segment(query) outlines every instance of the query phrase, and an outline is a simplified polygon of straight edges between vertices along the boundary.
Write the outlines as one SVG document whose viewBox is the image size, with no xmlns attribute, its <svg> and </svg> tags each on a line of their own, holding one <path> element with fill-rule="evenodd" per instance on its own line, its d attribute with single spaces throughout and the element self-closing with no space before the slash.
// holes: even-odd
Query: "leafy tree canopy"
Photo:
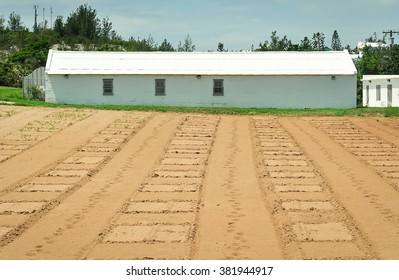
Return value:
<svg viewBox="0 0 399 280">
<path fill-rule="evenodd" d="M 193 43 L 191 38 L 189 34 L 188 34 L 185 39 L 183 44 L 180 40 L 177 51 L 180 52 L 191 52 L 195 51 L 195 45 Z"/>
<path fill-rule="evenodd" d="M 334 32 L 332 36 L 331 49 L 334 51 L 338 51 L 342 50 L 342 46 L 341 43 L 337 30 L 334 30 Z"/>
</svg>

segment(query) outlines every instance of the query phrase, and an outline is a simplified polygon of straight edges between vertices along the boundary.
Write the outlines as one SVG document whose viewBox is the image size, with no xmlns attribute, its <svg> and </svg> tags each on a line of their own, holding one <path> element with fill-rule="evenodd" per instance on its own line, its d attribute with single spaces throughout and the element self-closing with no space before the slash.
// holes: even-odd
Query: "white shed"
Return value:
<svg viewBox="0 0 399 280">
<path fill-rule="evenodd" d="M 143 52 L 67 52 L 50 50 L 46 67 L 46 102 L 77 104 L 154 105 L 181 106 L 249 107 L 280 108 L 347 108 L 356 107 L 356 69 L 347 51 L 337 52 L 253 52 L 249 53 Z"/>
<path fill-rule="evenodd" d="M 363 106 L 368 107 L 399 107 L 399 75 L 364 75 L 362 80 L 363 84 Z"/>
</svg>

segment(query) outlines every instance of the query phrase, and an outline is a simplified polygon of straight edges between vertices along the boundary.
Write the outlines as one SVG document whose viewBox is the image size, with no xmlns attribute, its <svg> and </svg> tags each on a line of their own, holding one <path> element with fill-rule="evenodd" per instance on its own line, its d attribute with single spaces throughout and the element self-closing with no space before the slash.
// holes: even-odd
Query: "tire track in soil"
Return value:
<svg viewBox="0 0 399 280">
<path fill-rule="evenodd" d="M 157 164 L 146 179 L 142 180 L 139 190 L 130 197 L 113 217 L 108 225 L 101 232 L 98 239 L 92 245 L 89 251 L 84 254 L 84 258 L 93 259 L 187 259 L 190 255 L 190 251 L 197 226 L 197 214 L 200 201 L 201 187 L 208 155 L 211 149 L 215 131 L 218 124 L 219 117 L 194 115 L 188 115 L 178 127 Z"/>
<path fill-rule="evenodd" d="M 399 146 L 399 120 L 398 123 L 397 128 L 392 127 L 388 122 L 387 124 L 384 120 L 377 118 L 366 118 L 364 117 L 360 118 L 356 118 L 352 117 L 347 119 L 358 127 L 366 131 L 379 137 L 380 138 Z"/>
<path fill-rule="evenodd" d="M 17 239 L 1 250 L 0 258 L 27 259 L 79 259 L 105 226 L 110 219 L 132 193 L 136 191 L 139 186 L 139 182 L 143 180 L 159 157 L 163 150 L 163 143 L 169 140 L 173 130 L 181 117 L 170 114 L 162 114 L 154 115 L 142 128 L 143 122 L 149 115 L 145 113 L 132 113 L 127 119 L 125 124 L 116 125 L 108 132 L 112 135 L 126 135 L 128 141 L 121 146 L 121 150 L 115 154 L 110 154 L 111 158 L 102 169 L 81 184 L 75 192 L 62 200 L 60 204 L 45 215 L 41 219 L 31 226 Z M 106 143 L 97 143 L 98 137 L 96 141 L 80 148 L 78 152 L 93 153 L 115 152 L 116 147 Z M 64 185 L 69 183 L 71 178 L 67 176 L 49 176 L 57 185 L 60 178 Z M 73 156 L 67 159 L 73 161 L 77 158 Z"/>
<path fill-rule="evenodd" d="M 333 118 L 318 120 L 311 121 L 317 127 L 350 151 L 354 155 L 368 164 L 382 177 L 389 181 L 393 188 L 399 191 L 399 132 L 395 129 L 379 124 L 379 122 L 363 118 L 350 118 L 345 120 Z"/>
<path fill-rule="evenodd" d="M 207 174 L 204 182 L 202 204 L 199 214 L 199 224 L 195 250 L 193 250 L 193 258 L 198 259 L 282 259 L 282 254 L 277 235 L 272 222 L 270 213 L 263 200 L 258 177 L 252 142 L 252 135 L 248 117 L 234 117 L 224 116 L 221 120 L 207 168 Z"/>
<path fill-rule="evenodd" d="M 278 119 L 270 117 L 254 117 L 254 125 L 256 132 L 259 168 L 263 174 L 263 184 L 265 196 L 273 210 L 273 218 L 281 237 L 285 258 L 290 259 L 373 259 L 375 256 L 362 234 L 357 228 L 349 214 L 334 196 L 326 179 L 313 164 L 308 156 L 297 143 L 297 130 L 291 119 Z"/>
<path fill-rule="evenodd" d="M 391 188 L 386 180 L 382 178 L 370 167 L 351 154 L 350 148 L 345 148 L 329 136 L 342 132 L 340 127 L 331 128 L 329 135 L 316 128 L 318 120 L 301 120 L 288 118 L 279 120 L 283 127 L 288 130 L 324 177 L 334 196 L 352 217 L 353 227 L 358 229 L 368 241 L 371 251 L 375 252 L 373 258 L 388 259 L 398 259 L 399 255 L 399 215 L 398 192 Z M 331 121 L 327 117 L 320 120 L 320 127 Z M 345 119 L 341 119 L 341 125 L 346 126 Z"/>
<path fill-rule="evenodd" d="M 385 117 L 383 118 L 376 118 L 376 121 L 380 122 L 381 124 L 390 128 L 396 131 L 398 131 L 399 129 L 399 118 L 397 117 Z"/>
<path fill-rule="evenodd" d="M 29 179 L 18 185 L 14 189 L 0 195 L 0 229 L 2 229 L 1 244 L 3 246 L 12 242 L 18 237 L 31 227 L 35 225 L 43 217 L 81 187 L 85 185 L 95 173 L 105 166 L 106 162 L 116 154 L 124 144 L 127 141 L 141 128 L 150 115 L 145 113 L 133 113 L 111 112 L 103 111 L 104 119 L 108 120 L 108 125 L 100 131 L 95 134 L 91 139 L 64 158 L 41 172 L 41 173 Z M 42 252 L 44 245 L 42 244 L 36 248 L 24 254 L 16 250 L 16 258 L 33 258 Z M 60 227 L 56 232 L 55 236 L 61 235 Z M 47 236 L 47 243 L 51 243 L 52 239 Z M 10 256 L 6 253 L 6 259 Z M 97 123 L 100 118 L 96 118 Z"/>
</svg>

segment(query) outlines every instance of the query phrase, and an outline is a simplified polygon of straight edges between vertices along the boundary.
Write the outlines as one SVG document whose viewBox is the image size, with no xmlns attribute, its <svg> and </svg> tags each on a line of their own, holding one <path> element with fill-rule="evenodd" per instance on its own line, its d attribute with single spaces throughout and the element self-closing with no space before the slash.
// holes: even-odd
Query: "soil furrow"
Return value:
<svg viewBox="0 0 399 280">
<path fill-rule="evenodd" d="M 58 132 L 68 127 L 81 121 L 93 114 L 94 113 L 86 110 L 75 110 L 65 109 L 63 110 L 56 110 L 52 113 L 46 115 L 39 119 L 27 123 L 26 125 L 19 129 L 1 137 L 0 146 L 0 162 L 4 162 L 41 142 L 47 139 Z"/>
<path fill-rule="evenodd" d="M 6 118 L 2 119 L 0 117 L 0 139 L 13 132 L 20 130 L 28 124 L 28 123 L 36 121 L 43 118 L 47 115 L 52 113 L 57 109 L 52 109 L 34 108 L 35 107 L 23 110 L 15 114 L 13 114 Z"/>
<path fill-rule="evenodd" d="M 329 118 L 322 120 L 312 120 L 316 127 L 325 132 L 353 154 L 374 168 L 380 176 L 388 180 L 394 189 L 399 190 L 399 135 L 398 131 L 387 126 L 381 125 L 377 122 L 366 119 L 352 118 L 345 120 L 334 118 Z"/>
<path fill-rule="evenodd" d="M 164 259 L 168 260 L 187 259 L 296 259 L 336 260 L 341 259 L 399 259 L 399 118 L 230 116 L 196 114 L 158 113 L 135 111 L 109 111 L 62 108 L 31 108 L 0 105 L 0 259 L 107 259 Z"/>
<path fill-rule="evenodd" d="M 368 259 L 373 257 L 373 253 L 369 250 L 367 242 L 353 224 L 351 218 L 342 206 L 335 200 L 330 191 L 329 186 L 319 172 L 290 135 L 290 131 L 281 126 L 276 119 L 256 117 L 254 121 L 254 125 L 258 136 L 265 135 L 265 137 L 258 137 L 258 149 L 259 167 L 263 174 L 262 179 L 265 195 L 273 211 L 273 216 L 276 227 L 279 231 L 281 237 L 285 258 L 290 259 Z"/>
<path fill-rule="evenodd" d="M 0 193 L 0 209 L 2 205 L 2 209 L 0 217 L 0 226 L 7 229 L 6 234 L 2 234 L 1 241 L 2 245 L 12 242 L 16 237 L 22 234 L 24 230 L 60 203 L 74 191 L 83 184 L 105 164 L 115 153 L 119 149 L 119 145 L 123 142 L 141 126 L 146 117 L 145 115 L 134 116 L 134 114 L 128 113 L 122 116 L 122 112 L 112 112 L 106 117 L 109 120 L 117 119 L 104 129 L 99 132 L 87 142 L 72 152 L 66 157 L 49 166 L 47 169 L 33 177 L 25 180 L 18 185 L 8 188 L 6 192 Z M 125 140 L 114 144 L 114 148 L 106 152 L 88 153 L 80 151 L 83 147 L 88 146 L 95 141 L 104 134 L 109 140 L 116 139 Z M 130 133 L 125 135 L 118 133 L 113 130 L 114 126 L 121 123 L 129 126 Z M 9 215 L 18 218 L 15 223 L 10 223 Z M 58 182 L 54 184 L 54 179 Z"/>
<path fill-rule="evenodd" d="M 150 172 L 148 177 L 143 181 L 139 190 L 128 199 L 109 224 L 101 233 L 99 240 L 92 247 L 86 258 L 104 258 L 109 257 L 103 254 L 115 248 L 121 248 L 120 244 L 127 245 L 117 252 L 113 253 L 111 258 L 124 259 L 189 259 L 190 251 L 197 226 L 196 215 L 199 203 L 201 187 L 206 160 L 203 156 L 203 152 L 209 154 L 212 144 L 214 132 L 218 121 L 218 117 L 194 116 L 188 116 L 177 128 L 177 130 L 166 149 L 157 166 Z M 183 150 L 191 149 L 193 153 L 184 158 L 174 157 Z M 193 125 L 198 127 L 189 136 L 180 134 Z M 203 135 L 202 131 L 207 131 L 208 135 Z M 196 154 L 199 149 L 202 154 Z"/>
<path fill-rule="evenodd" d="M 99 111 L 80 121 L 76 120 L 75 124 L 71 125 L 66 128 L 39 142 L 35 142 L 30 148 L 23 151 L 4 162 L 0 163 L 0 191 L 7 190 L 23 180 L 29 179 L 30 176 L 34 176 L 45 168 L 64 157 L 90 138 L 96 133 L 108 125 L 113 121 L 108 112 Z M 63 111 L 58 111 L 60 117 Z"/>
<path fill-rule="evenodd" d="M 365 130 L 370 133 L 377 136 L 378 137 L 394 144 L 399 147 L 399 131 L 397 128 L 393 128 L 378 119 L 362 118 L 349 118 L 348 120 L 363 130 Z"/>
<path fill-rule="evenodd" d="M 194 259 L 278 259 L 282 258 L 280 245 L 269 212 L 262 198 L 255 162 L 249 122 L 249 118 L 231 117 L 222 117 L 210 157 L 206 177 L 204 182 L 202 203 L 199 215 L 199 224 L 194 255 Z"/>
<path fill-rule="evenodd" d="M 10 117 L 21 112 L 28 111 L 32 108 L 23 107 L 11 106 L 1 106 L 1 103 L 0 105 L 0 121 L 1 121 Z"/>
<path fill-rule="evenodd" d="M 121 152 L 116 153 L 118 145 L 108 152 L 114 153 L 108 161 L 100 162 L 107 159 L 107 155 L 101 150 L 99 155 L 97 151 L 86 152 L 85 147 L 90 147 L 92 140 L 82 146 L 73 154 L 64 161 L 72 164 L 85 165 L 84 162 L 89 163 L 86 170 L 93 168 L 93 162 L 99 164 L 103 168 L 97 174 L 84 178 L 77 175 L 66 176 L 61 174 L 54 177 L 45 173 L 33 179 L 31 183 L 16 190 L 22 193 L 31 193 L 37 191 L 42 194 L 48 192 L 59 194 L 55 202 L 58 206 L 54 208 L 48 200 L 45 208 L 36 211 L 45 210 L 38 221 L 31 223 L 25 232 L 2 250 L 2 254 L 15 247 L 16 258 L 39 259 L 48 257 L 52 259 L 77 258 L 73 253 L 77 254 L 82 248 L 70 247 L 64 237 L 64 233 L 70 240 L 79 239 L 81 232 L 76 232 L 80 225 L 89 226 L 91 222 L 95 223 L 103 221 L 97 217 L 102 216 L 102 203 L 110 204 L 109 199 L 113 199 L 116 204 L 119 197 L 118 188 L 122 197 L 126 191 L 134 191 L 134 189 L 126 188 L 127 180 L 132 176 L 132 172 L 127 172 L 131 165 L 131 161 L 137 156 L 137 160 L 144 162 L 139 156 L 150 141 L 156 141 L 159 127 L 167 124 L 164 133 L 168 133 L 169 123 L 176 121 L 176 117 L 171 117 L 166 115 L 155 120 L 143 131 L 146 137 L 143 142 L 143 133 L 139 133 L 132 138 L 128 135 L 135 133 L 137 129 L 141 127 L 148 116 L 146 113 L 124 114 L 121 119 L 116 121 L 97 135 L 109 135 L 109 137 L 117 137 L 125 131 L 131 131 L 125 136 L 130 141 L 123 145 Z M 119 134 L 112 126 L 116 124 L 123 124 Z M 97 204 L 101 204 L 95 210 L 100 212 L 93 213 L 91 211 Z M 52 224 L 54 227 L 48 227 L 46 223 Z M 109 129 L 114 130 L 110 135 Z M 40 245 L 33 246 L 32 242 Z M 89 242 L 85 238 L 82 242 Z M 146 157 L 151 158 L 147 152 Z M 138 143 L 133 141 L 138 138 Z M 71 195 L 71 189 L 75 192 Z M 76 242 L 78 246 L 83 244 Z M 103 196 L 108 199 L 102 200 Z M 19 214 L 30 214 L 29 212 Z M 10 256 L 9 252 L 4 254 Z M 150 164 L 152 160 L 147 160 Z M 78 234 L 73 237 L 73 233 Z M 70 212 L 71 208 L 75 210 Z M 83 152 L 82 156 L 78 155 Z"/>
<path fill-rule="evenodd" d="M 387 259 L 397 259 L 399 255 L 399 247 L 392 244 L 399 244 L 399 214 L 398 193 L 389 187 L 388 182 L 379 176 L 368 166 L 359 160 L 348 151 L 328 136 L 309 123 L 303 120 L 291 119 L 280 119 L 279 121 L 290 133 L 321 173 L 331 189 L 334 196 L 343 206 L 353 218 L 355 225 L 370 243 L 372 251 L 376 253 L 376 258 Z"/>
</svg>

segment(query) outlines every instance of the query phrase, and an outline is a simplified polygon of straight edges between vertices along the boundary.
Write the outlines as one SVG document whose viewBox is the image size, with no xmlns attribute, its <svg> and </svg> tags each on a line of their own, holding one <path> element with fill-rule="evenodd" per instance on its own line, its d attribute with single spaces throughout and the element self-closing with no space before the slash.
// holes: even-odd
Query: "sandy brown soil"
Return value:
<svg viewBox="0 0 399 280">
<path fill-rule="evenodd" d="M 0 259 L 399 259 L 399 118 L 291 118 L 259 116 L 216 116 L 187 114 L 31 108 L 0 106 Z"/>
</svg>

